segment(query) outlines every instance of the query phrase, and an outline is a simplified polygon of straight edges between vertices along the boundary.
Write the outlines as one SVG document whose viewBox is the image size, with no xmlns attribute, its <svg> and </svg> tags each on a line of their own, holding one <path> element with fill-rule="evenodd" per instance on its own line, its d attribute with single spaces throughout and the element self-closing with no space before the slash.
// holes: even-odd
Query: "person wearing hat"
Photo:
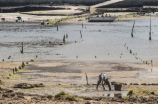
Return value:
<svg viewBox="0 0 158 104">
<path fill-rule="evenodd" d="M 109 89 L 109 91 L 111 91 L 111 87 L 109 82 L 108 77 L 105 73 L 101 73 L 99 76 L 99 78 L 96 88 L 98 91 L 98 87 L 101 82 L 104 90 L 105 90 L 104 84 L 106 83 L 108 85 Z"/>
</svg>

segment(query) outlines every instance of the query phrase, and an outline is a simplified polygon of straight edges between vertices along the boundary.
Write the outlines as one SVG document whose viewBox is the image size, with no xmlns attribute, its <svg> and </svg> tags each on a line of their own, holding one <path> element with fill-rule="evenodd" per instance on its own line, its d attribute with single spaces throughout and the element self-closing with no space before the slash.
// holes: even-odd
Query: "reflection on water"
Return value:
<svg viewBox="0 0 158 104">
<path fill-rule="evenodd" d="M 101 61 L 124 62 L 137 62 L 146 61 L 150 62 L 150 60 L 157 61 L 158 57 L 158 34 L 157 30 L 158 28 L 157 23 L 158 25 L 158 20 L 153 18 L 152 23 L 152 39 L 153 40 L 149 41 L 149 27 L 150 21 L 146 19 L 142 20 L 137 19 L 135 24 L 134 33 L 134 38 L 131 37 L 131 33 L 133 22 L 132 20 L 128 21 L 118 21 L 111 23 L 84 23 L 84 27 L 82 29 L 82 23 L 72 24 L 67 25 L 59 26 L 59 31 L 57 32 L 55 27 L 42 27 L 36 23 L 27 24 L 29 23 L 1 23 L 0 26 L 0 59 L 5 59 L 5 61 L 23 61 L 29 60 L 35 58 L 36 55 L 38 55 L 38 60 L 43 60 L 66 59 L 70 60 L 91 61 Z M 67 45 L 57 46 L 51 45 L 52 43 L 61 42 L 65 34 L 68 34 L 68 38 L 66 38 Z M 24 54 L 20 54 L 21 46 L 21 42 L 24 42 Z M 8 58 L 8 56 L 12 56 L 10 60 L 6 58 Z M 130 50 L 132 50 L 132 54 L 130 54 Z M 51 44 L 48 42 L 51 41 Z M 80 33 L 81 30 L 81 35 Z M 82 33 L 82 38 L 81 36 Z M 128 51 L 127 49 L 128 46 Z"/>
</svg>

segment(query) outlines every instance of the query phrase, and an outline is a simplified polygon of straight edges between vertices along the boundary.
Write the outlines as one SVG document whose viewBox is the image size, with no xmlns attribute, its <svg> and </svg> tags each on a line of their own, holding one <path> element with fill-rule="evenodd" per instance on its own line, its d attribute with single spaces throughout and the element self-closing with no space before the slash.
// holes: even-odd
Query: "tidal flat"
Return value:
<svg viewBox="0 0 158 104">
<path fill-rule="evenodd" d="M 97 23 L 79 22 L 63 24 L 59 25 L 58 30 L 56 26 L 48 26 L 50 25 L 41 26 L 40 23 L 0 23 L 0 55 L 1 74 L 1 79 L 3 79 L 6 85 L 0 85 L 3 87 L 8 87 L 16 92 L 20 92 L 33 94 L 46 95 L 54 95 L 60 91 L 64 91 L 78 96 L 97 97 L 107 96 L 107 92 L 108 93 L 112 94 L 109 96 L 113 97 L 115 93 L 122 93 L 124 97 L 127 93 L 130 87 L 134 87 L 136 90 L 145 89 L 151 89 L 149 90 L 157 92 L 157 86 L 144 86 L 140 84 L 144 83 L 148 84 L 157 83 L 157 69 L 158 65 L 157 62 L 158 42 L 157 29 L 158 19 L 152 19 L 152 40 L 149 40 L 150 19 L 124 19 L 126 20 L 121 20 L 110 23 Z M 127 85 L 123 85 L 122 91 L 116 92 L 112 84 L 112 92 L 107 91 L 102 91 L 101 85 L 98 92 L 94 89 L 98 79 L 98 75 L 102 72 L 106 72 L 109 77 L 110 82 L 116 82 L 127 83 Z M 13 88 L 14 85 L 19 83 L 42 83 L 47 86 L 43 88 L 34 88 L 29 90 Z M 25 66 L 25 68 L 16 73 L 18 77 L 10 77 L 10 78 L 3 76 L 13 72 L 12 71 L 11 68 L 18 67 L 22 62 L 29 62 L 29 64 Z M 134 36 L 132 39 L 131 35 L 132 27 L 135 20 L 135 26 L 133 34 Z M 89 86 L 86 85 L 86 80 L 85 73 L 87 73 L 89 81 Z M 23 55 L 20 51 L 22 47 L 21 42 L 23 42 L 23 48 L 24 52 Z M 130 85 L 130 83 L 138 83 L 139 87 L 135 85 Z M 63 38 L 65 34 L 65 42 L 63 45 Z M 19 77 L 20 76 L 26 76 L 24 77 Z"/>
</svg>

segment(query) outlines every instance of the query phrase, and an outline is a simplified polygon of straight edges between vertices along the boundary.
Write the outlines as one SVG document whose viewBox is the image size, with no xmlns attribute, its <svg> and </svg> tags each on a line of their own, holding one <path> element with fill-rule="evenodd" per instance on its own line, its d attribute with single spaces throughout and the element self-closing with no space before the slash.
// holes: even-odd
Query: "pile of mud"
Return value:
<svg viewBox="0 0 158 104">
<path fill-rule="evenodd" d="M 24 83 L 21 83 L 17 84 L 13 87 L 15 88 L 28 89 L 38 87 L 44 87 L 44 85 L 42 83 L 38 84 L 30 84 Z"/>
<path fill-rule="evenodd" d="M 41 102 L 45 103 L 43 102 L 49 102 L 53 97 L 50 95 L 44 96 L 36 95 L 26 94 L 18 92 L 14 92 L 13 90 L 5 89 L 0 88 L 0 100 L 1 104 L 7 104 L 5 103 L 10 104 L 29 104 L 34 103 Z"/>
</svg>

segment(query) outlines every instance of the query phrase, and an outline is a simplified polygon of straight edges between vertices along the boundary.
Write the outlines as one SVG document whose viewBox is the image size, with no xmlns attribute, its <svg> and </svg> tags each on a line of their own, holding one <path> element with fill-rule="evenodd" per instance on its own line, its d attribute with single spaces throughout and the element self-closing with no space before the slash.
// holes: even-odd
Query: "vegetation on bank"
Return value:
<svg viewBox="0 0 158 104">
<path fill-rule="evenodd" d="M 19 75 L 15 73 L 17 73 L 23 69 L 24 69 L 26 65 L 25 64 L 23 61 L 22 64 L 18 67 L 16 67 L 12 69 L 12 73 L 11 73 L 8 75 L 3 75 L 4 78 L 9 79 L 15 78 L 19 78 L 28 77 L 25 75 Z M 28 62 L 25 63 L 28 64 Z"/>
<path fill-rule="evenodd" d="M 5 83 L 5 81 L 4 83 L 1 79 L 0 81 L 0 85 L 4 85 Z"/>
<path fill-rule="evenodd" d="M 62 91 L 58 93 L 54 96 L 55 100 L 64 100 L 73 101 L 77 101 L 76 97 L 72 96 L 68 94 L 63 91 Z"/>
<path fill-rule="evenodd" d="M 148 95 L 151 95 L 158 96 L 158 93 L 153 93 L 155 92 L 148 90 L 150 89 L 144 89 L 134 90 L 133 86 L 132 88 L 131 86 L 127 94 L 127 97 L 131 96 L 136 97 L 134 96 L 139 96 L 142 95 L 140 96 L 146 95 L 144 96 Z"/>
<path fill-rule="evenodd" d="M 56 25 L 67 20 L 71 19 L 76 18 L 75 16 L 71 16 L 71 17 L 62 18 L 60 19 L 50 20 L 46 23 L 49 23 L 49 25 Z"/>
</svg>

